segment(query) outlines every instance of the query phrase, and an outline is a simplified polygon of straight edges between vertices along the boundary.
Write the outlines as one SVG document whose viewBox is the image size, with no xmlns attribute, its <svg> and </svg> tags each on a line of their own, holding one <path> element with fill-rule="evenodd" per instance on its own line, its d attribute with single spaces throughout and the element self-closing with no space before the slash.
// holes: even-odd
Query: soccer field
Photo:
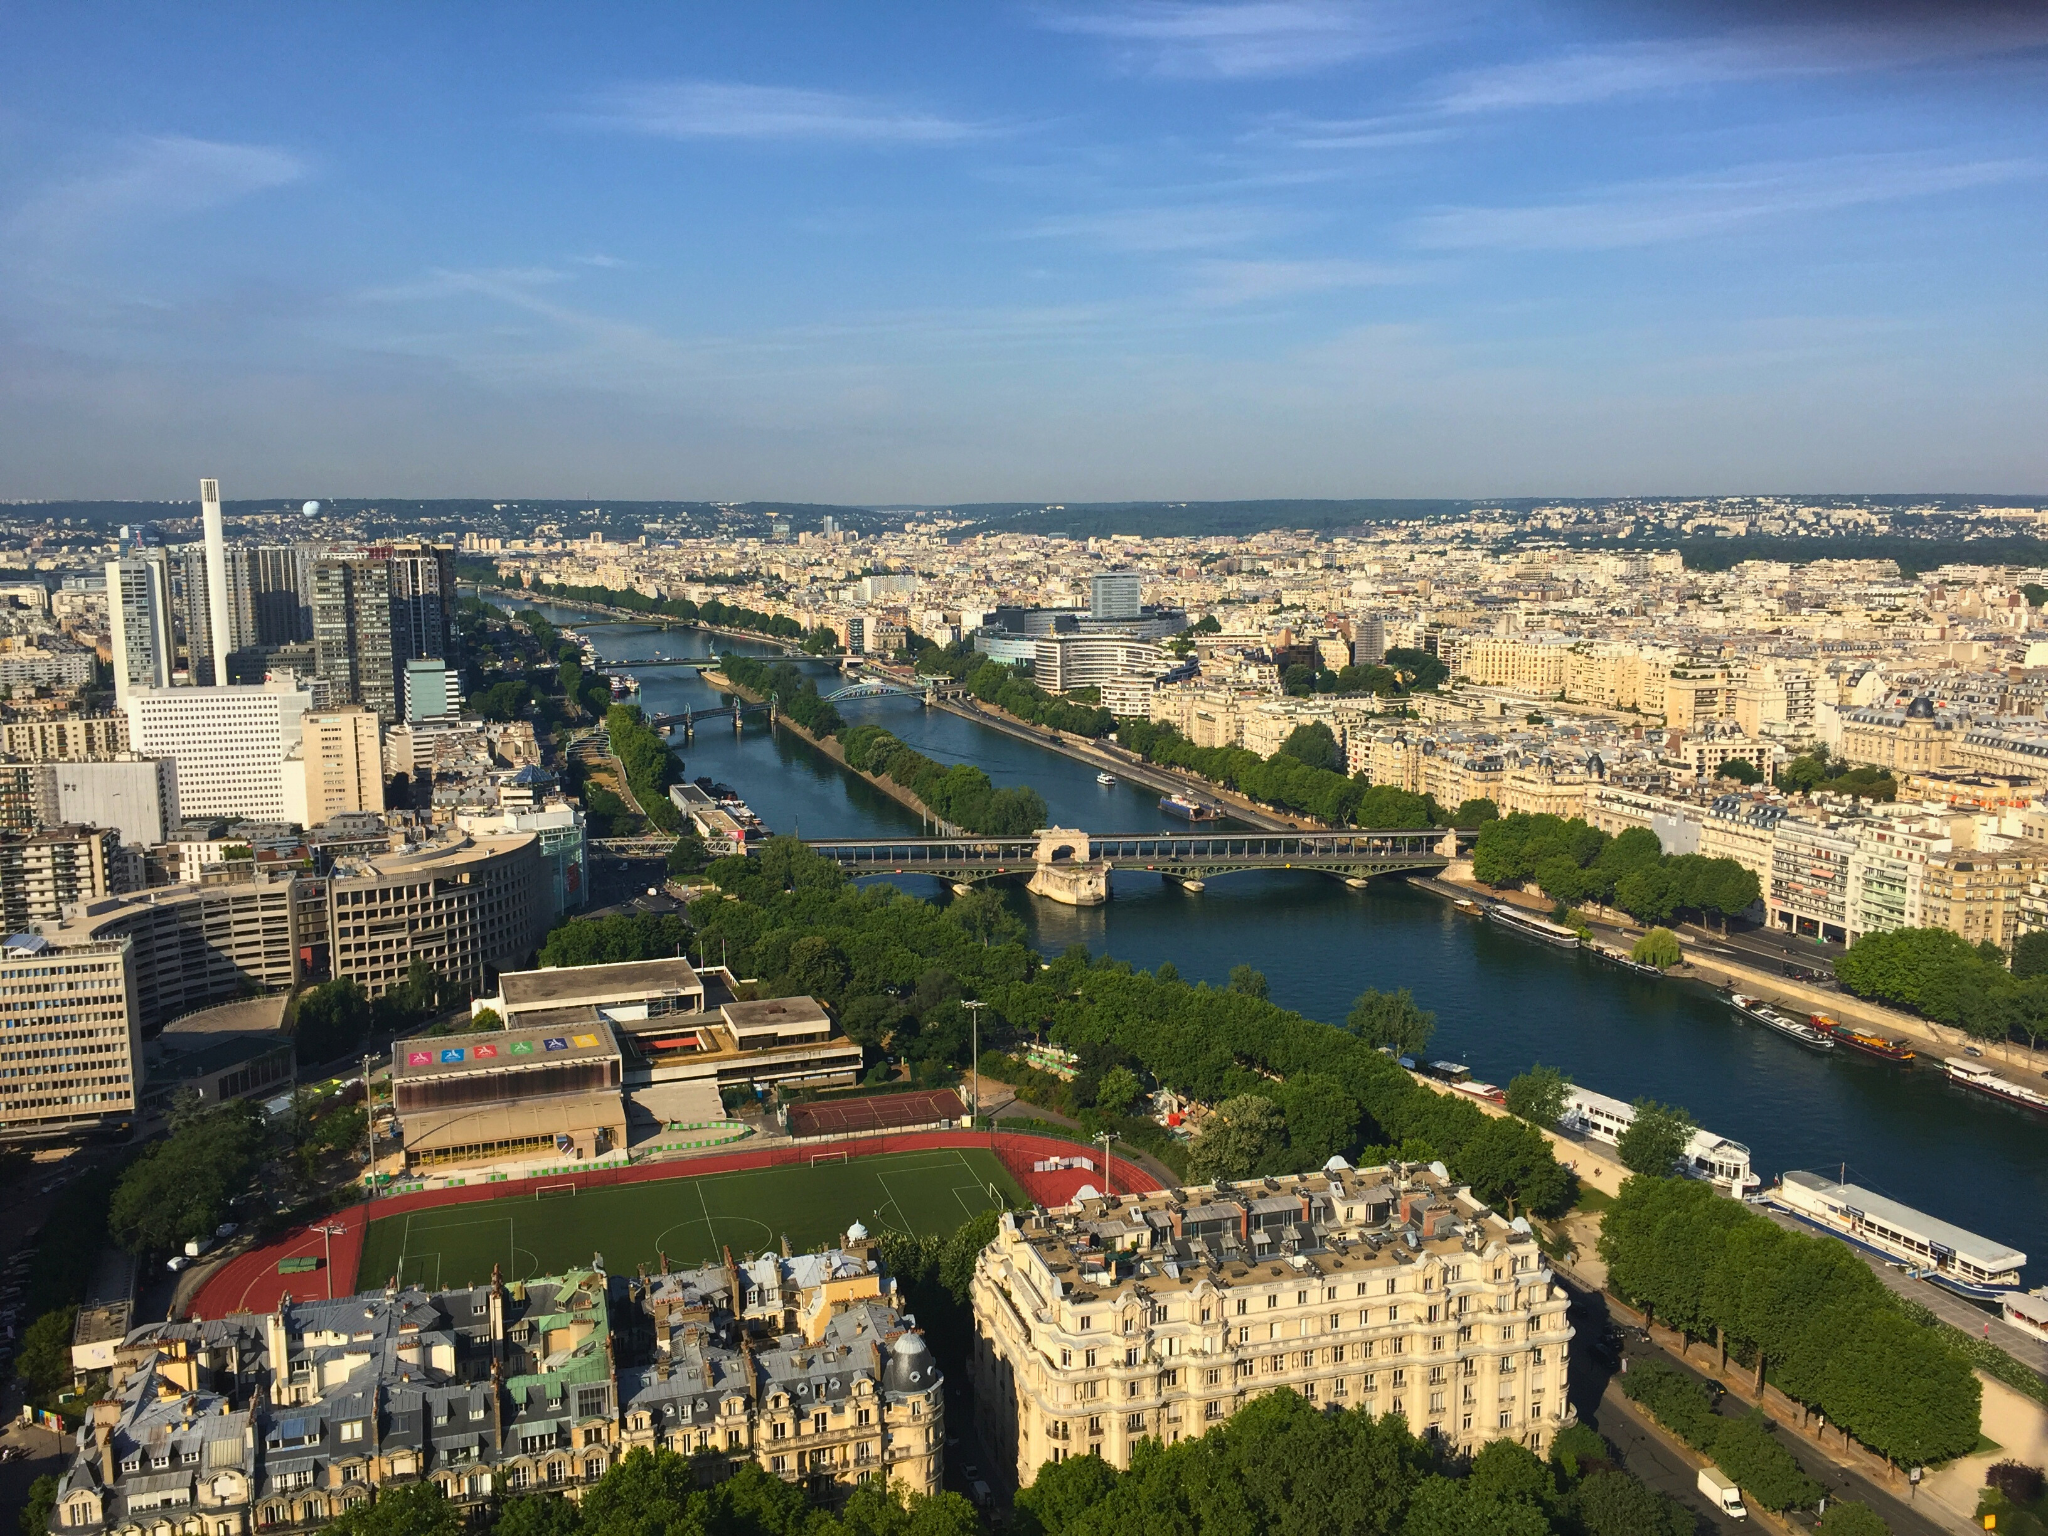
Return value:
<svg viewBox="0 0 2048 1536">
<path fill-rule="evenodd" d="M 779 1248 L 784 1236 L 796 1252 L 836 1241 L 854 1220 L 870 1229 L 946 1233 L 974 1215 L 999 1204 L 1027 1204 L 1012 1177 L 991 1151 L 979 1148 L 920 1151 L 659 1180 L 424 1209 L 374 1220 L 368 1228 L 356 1288 L 380 1289 L 392 1275 L 430 1290 L 485 1283 L 497 1263 L 508 1281 L 564 1271 L 601 1253 L 610 1272 L 627 1273 L 665 1252 L 672 1268 L 713 1261 L 728 1246 L 736 1257 Z"/>
</svg>

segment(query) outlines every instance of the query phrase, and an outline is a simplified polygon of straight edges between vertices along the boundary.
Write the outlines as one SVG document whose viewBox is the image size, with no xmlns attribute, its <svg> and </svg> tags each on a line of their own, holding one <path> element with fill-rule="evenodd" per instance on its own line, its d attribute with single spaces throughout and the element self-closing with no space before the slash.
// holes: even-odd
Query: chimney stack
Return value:
<svg viewBox="0 0 2048 1536">
<path fill-rule="evenodd" d="M 229 683 L 228 660 L 233 644 L 230 629 L 231 612 L 223 521 L 217 480 L 208 478 L 200 481 L 205 565 L 207 575 L 209 624 L 211 632 L 214 679 L 215 686 L 225 686 Z"/>
</svg>

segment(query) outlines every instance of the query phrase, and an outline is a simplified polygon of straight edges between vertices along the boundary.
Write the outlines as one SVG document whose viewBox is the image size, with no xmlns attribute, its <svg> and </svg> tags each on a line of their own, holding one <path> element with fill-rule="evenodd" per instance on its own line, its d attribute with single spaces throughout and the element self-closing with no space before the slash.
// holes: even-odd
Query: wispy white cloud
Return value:
<svg viewBox="0 0 2048 1536">
<path fill-rule="evenodd" d="M 607 270 L 624 268 L 633 264 L 624 259 L 603 253 L 590 253 L 569 258 L 577 264 Z"/>
<path fill-rule="evenodd" d="M 1027 237 L 1085 242 L 1121 252 L 1164 252 L 1201 250 L 1240 243 L 1299 226 L 1299 218 L 1265 208 L 1226 204 L 1200 204 L 1189 206 L 1143 206 L 1050 217 L 1039 221 L 1023 232 Z"/>
<path fill-rule="evenodd" d="M 1414 271 L 1400 267 L 1341 258 L 1305 259 L 1210 260 L 1197 263 L 1193 270 L 1194 283 L 1185 296 L 1193 303 L 1221 307 L 1349 289 L 1383 286 L 1413 281 Z"/>
<path fill-rule="evenodd" d="M 1402 148 L 1445 140 L 1459 131 L 1438 112 L 1379 115 L 1365 118 L 1331 119 L 1306 118 L 1294 113 L 1277 113 L 1245 135 L 1246 143 L 1275 143 L 1302 150 L 1372 150 Z"/>
<path fill-rule="evenodd" d="M 137 223 L 207 211 L 249 195 L 293 183 L 306 174 L 306 164 L 291 153 L 272 146 L 214 141 L 178 136 L 156 136 L 129 140 L 102 162 L 70 178 L 50 184 L 15 208 L 5 224 L 12 241 L 44 248 L 65 246 Z"/>
<path fill-rule="evenodd" d="M 837 142 L 870 145 L 947 145 L 984 137 L 1000 130 L 991 125 L 951 118 L 871 98 L 842 93 L 708 81 L 677 81 L 622 85 L 602 95 L 578 120 L 593 125 L 662 138 Z"/>
<path fill-rule="evenodd" d="M 1446 25 L 1446 7 L 1427 8 L 1394 0 L 1130 0 L 1101 10 L 1052 9 L 1041 12 L 1043 23 L 1052 29 L 1102 39 L 1112 44 L 1124 66 L 1165 75 L 1234 78 L 1306 73 L 1366 56 L 1395 52 L 1442 33 Z"/>
<path fill-rule="evenodd" d="M 1439 249 L 1597 250 L 1639 246 L 1716 236 L 1782 218 L 1950 192 L 2039 176 L 2041 163 L 2019 160 L 1944 162 L 1917 155 L 1877 155 L 1751 166 L 1678 178 L 1622 184 L 1578 200 L 1526 206 L 1454 208 L 1420 217 L 1411 227 L 1411 238 L 1421 247 Z"/>
</svg>

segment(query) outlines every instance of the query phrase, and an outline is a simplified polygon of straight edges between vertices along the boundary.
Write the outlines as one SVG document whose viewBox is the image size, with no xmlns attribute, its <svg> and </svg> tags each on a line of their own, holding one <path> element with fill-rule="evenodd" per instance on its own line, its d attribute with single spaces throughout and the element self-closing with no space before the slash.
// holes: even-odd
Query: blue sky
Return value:
<svg viewBox="0 0 2048 1536">
<path fill-rule="evenodd" d="M 0 496 L 187 496 L 203 472 L 233 495 L 590 495 L 870 501 L 1945 490 L 2048 494 L 2047 8 L 1792 3 L 1748 7 L 1430 0 L 1048 3 L 943 5 L 0 5 Z"/>
</svg>

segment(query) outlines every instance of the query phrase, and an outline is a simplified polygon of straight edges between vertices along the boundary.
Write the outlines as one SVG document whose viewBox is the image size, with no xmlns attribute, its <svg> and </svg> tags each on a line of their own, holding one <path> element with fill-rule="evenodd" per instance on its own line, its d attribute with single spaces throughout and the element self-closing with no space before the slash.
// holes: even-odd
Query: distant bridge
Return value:
<svg viewBox="0 0 2048 1536">
<path fill-rule="evenodd" d="M 809 847 L 856 876 L 923 873 L 964 885 L 1005 877 L 1030 877 L 1038 890 L 1042 875 L 1094 870 L 1105 878 L 1095 883 L 1106 896 L 1106 875 L 1112 869 L 1154 871 L 1198 891 L 1210 877 L 1249 870 L 1296 869 L 1327 873 L 1357 884 L 1374 875 L 1398 871 L 1442 869 L 1469 846 L 1476 833 L 1456 830 L 1360 830 L 1321 832 L 1099 834 L 1055 827 L 1026 836 L 807 840 Z"/>
</svg>

